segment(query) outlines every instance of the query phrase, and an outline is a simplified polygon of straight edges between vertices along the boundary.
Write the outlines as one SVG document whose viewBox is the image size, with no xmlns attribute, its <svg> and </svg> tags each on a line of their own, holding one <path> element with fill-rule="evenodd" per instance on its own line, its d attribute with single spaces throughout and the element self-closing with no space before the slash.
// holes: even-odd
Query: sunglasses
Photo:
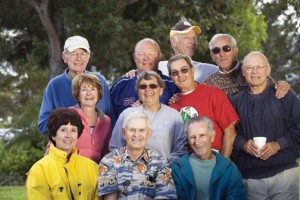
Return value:
<svg viewBox="0 0 300 200">
<path fill-rule="evenodd" d="M 183 68 L 179 70 L 181 71 L 180 72 L 183 74 L 187 73 L 189 70 L 189 68 Z M 179 75 L 179 71 L 173 71 L 169 74 L 172 74 L 170 75 L 174 77 Z"/>
<path fill-rule="evenodd" d="M 144 85 L 143 83 L 143 85 L 139 85 L 138 88 L 142 90 L 146 89 L 149 85 L 150 90 L 151 89 L 155 89 L 159 86 L 155 84 Z"/>
<path fill-rule="evenodd" d="M 220 47 L 216 47 L 211 50 L 213 54 L 219 54 L 221 52 L 221 48 Z M 230 52 L 231 51 L 231 47 L 228 45 L 224 45 L 222 48 L 223 52 Z"/>
</svg>

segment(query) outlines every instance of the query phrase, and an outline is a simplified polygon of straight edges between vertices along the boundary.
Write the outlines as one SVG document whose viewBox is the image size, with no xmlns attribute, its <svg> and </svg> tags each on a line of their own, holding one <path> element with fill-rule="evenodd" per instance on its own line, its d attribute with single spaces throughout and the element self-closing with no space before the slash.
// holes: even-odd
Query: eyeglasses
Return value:
<svg viewBox="0 0 300 200">
<path fill-rule="evenodd" d="M 221 48 L 219 47 L 215 47 L 210 51 L 214 54 L 219 54 L 221 52 Z M 231 51 L 231 47 L 228 45 L 224 45 L 222 48 L 223 52 L 230 52 Z"/>
<path fill-rule="evenodd" d="M 259 71 L 268 66 L 264 65 L 247 65 L 242 67 L 247 71 L 250 71 L 251 72 L 255 69 Z"/>
<path fill-rule="evenodd" d="M 181 70 L 180 68 L 180 72 L 183 74 L 186 74 L 189 70 L 191 68 L 183 68 Z M 172 74 L 170 75 L 174 77 L 179 75 L 179 71 L 173 71 L 169 74 Z"/>
<path fill-rule="evenodd" d="M 78 56 L 82 59 L 87 59 L 88 58 L 90 54 L 87 52 L 75 53 L 77 52 L 71 52 L 73 53 L 68 53 L 69 58 L 72 58 L 70 59 L 75 60 Z"/>
<path fill-rule="evenodd" d="M 144 85 L 143 83 L 143 85 L 139 85 L 138 88 L 142 90 L 146 89 L 148 86 L 150 87 L 148 88 L 155 89 L 159 86 L 155 84 Z"/>
</svg>

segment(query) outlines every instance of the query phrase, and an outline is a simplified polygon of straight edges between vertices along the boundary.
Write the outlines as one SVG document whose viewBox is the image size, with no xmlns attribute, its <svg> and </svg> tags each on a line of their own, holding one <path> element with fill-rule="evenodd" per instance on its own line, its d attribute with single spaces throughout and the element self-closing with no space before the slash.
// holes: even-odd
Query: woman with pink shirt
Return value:
<svg viewBox="0 0 300 200">
<path fill-rule="evenodd" d="M 76 75 L 72 81 L 72 94 L 78 103 L 76 106 L 70 107 L 70 109 L 77 111 L 81 117 L 84 128 L 83 132 L 76 145 L 79 154 L 83 156 L 87 157 L 93 160 L 98 164 L 103 157 L 108 153 L 108 146 L 111 135 L 111 121 L 109 117 L 96 107 L 97 102 L 102 98 L 102 87 L 99 80 L 95 75 L 91 74 L 79 73 L 81 74 Z"/>
</svg>

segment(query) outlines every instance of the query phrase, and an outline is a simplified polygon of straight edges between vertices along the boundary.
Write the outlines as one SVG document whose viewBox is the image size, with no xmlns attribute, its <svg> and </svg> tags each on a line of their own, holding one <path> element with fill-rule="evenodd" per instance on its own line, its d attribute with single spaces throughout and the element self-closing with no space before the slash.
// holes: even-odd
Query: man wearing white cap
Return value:
<svg viewBox="0 0 300 200">
<path fill-rule="evenodd" d="M 170 42 L 175 54 L 175 55 L 182 54 L 192 57 L 197 47 L 197 36 L 201 34 L 201 30 L 199 26 L 192 26 L 188 21 L 184 20 L 177 22 L 171 29 L 170 32 Z M 206 63 L 196 62 L 198 61 L 192 61 L 192 63 L 195 69 L 195 74 L 194 78 L 196 82 L 201 82 L 207 77 L 211 74 L 217 71 L 218 71 L 218 67 L 214 65 Z M 159 70 L 161 70 L 164 75 L 169 75 L 167 67 L 167 62 L 169 61 L 162 61 L 160 62 L 159 63 Z"/>
<path fill-rule="evenodd" d="M 45 90 L 43 99 L 40 110 L 38 122 L 38 127 L 40 132 L 44 134 L 47 133 L 47 123 L 49 115 L 55 108 L 75 106 L 74 105 L 78 104 L 72 95 L 72 80 L 76 74 L 81 73 L 93 73 L 86 70 L 86 68 L 90 58 L 90 47 L 88 41 L 84 38 L 80 36 L 72 36 L 66 40 L 64 45 L 64 49 L 62 53 L 62 57 L 63 61 L 67 64 L 67 69 L 61 74 L 51 79 L 47 86 Z M 106 81 L 105 77 L 98 73 L 94 73 L 99 79 L 101 83 L 103 90 L 103 95 L 102 100 L 97 103 L 97 107 L 100 109 L 111 118 L 112 124 L 115 122 L 115 118 L 111 102 L 110 92 Z"/>
</svg>

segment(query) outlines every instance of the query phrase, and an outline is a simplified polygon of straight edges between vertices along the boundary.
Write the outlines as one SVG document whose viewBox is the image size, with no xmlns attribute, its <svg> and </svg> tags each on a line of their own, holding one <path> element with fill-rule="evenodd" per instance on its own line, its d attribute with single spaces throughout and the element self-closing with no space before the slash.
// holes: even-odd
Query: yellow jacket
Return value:
<svg viewBox="0 0 300 200">
<path fill-rule="evenodd" d="M 77 149 L 74 147 L 72 154 L 68 162 L 67 155 L 64 151 L 58 149 L 51 143 L 49 154 L 44 157 L 33 165 L 31 169 L 29 170 L 26 182 L 27 199 L 38 200 L 46 199 L 65 200 L 73 199 L 76 200 L 93 200 L 98 199 L 97 190 L 98 166 L 94 161 L 77 154 Z"/>
</svg>

